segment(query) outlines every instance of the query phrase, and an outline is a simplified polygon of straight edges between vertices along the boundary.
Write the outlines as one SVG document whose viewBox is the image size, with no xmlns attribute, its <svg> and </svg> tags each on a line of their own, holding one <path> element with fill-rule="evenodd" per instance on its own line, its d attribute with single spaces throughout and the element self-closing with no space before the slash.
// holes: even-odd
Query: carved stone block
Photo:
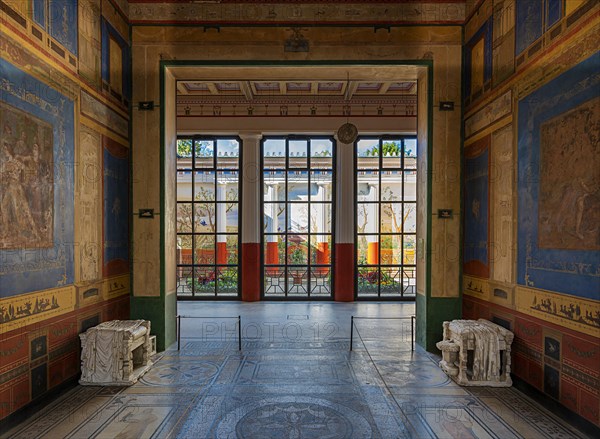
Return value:
<svg viewBox="0 0 600 439">
<path fill-rule="evenodd" d="M 512 332 L 498 325 L 483 319 L 476 320 L 456 320 L 443 322 L 443 340 L 435 344 L 442 352 L 442 360 L 439 365 L 457 384 L 465 386 L 478 386 L 509 387 L 513 384 L 510 376 L 511 366 L 511 346 L 514 336 Z"/>
<path fill-rule="evenodd" d="M 79 383 L 83 385 L 109 385 L 114 386 L 134 384 L 142 375 L 148 371 L 152 364 L 150 359 L 152 346 L 150 339 L 150 321 L 140 320 L 113 320 L 90 328 L 84 333 L 80 334 L 82 345 L 81 362 L 82 374 Z"/>
</svg>

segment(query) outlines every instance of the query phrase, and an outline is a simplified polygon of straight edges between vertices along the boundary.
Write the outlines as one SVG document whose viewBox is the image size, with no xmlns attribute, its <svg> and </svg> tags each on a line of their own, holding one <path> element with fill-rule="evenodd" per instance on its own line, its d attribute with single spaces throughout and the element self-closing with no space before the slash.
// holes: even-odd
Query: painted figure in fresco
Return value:
<svg viewBox="0 0 600 439">
<path fill-rule="evenodd" d="M 13 227 L 16 224 L 23 234 L 28 236 L 30 240 L 38 240 L 39 238 L 23 185 L 23 180 L 26 168 L 25 163 L 19 158 L 15 157 L 11 147 L 9 138 L 5 137 L 2 142 L 1 154 L 2 160 L 2 167 L 0 168 L 2 189 L 0 203 L 0 224 L 3 235 L 1 237 L 3 242 L 12 241 L 11 236 L 5 236 Z M 11 133 L 10 127 L 5 127 L 5 133 Z"/>
</svg>

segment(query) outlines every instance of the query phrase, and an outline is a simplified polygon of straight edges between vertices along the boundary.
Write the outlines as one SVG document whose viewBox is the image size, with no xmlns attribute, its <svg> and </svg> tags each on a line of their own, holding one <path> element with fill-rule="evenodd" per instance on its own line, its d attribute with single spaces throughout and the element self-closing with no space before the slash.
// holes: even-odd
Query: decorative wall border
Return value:
<svg viewBox="0 0 600 439">
<path fill-rule="evenodd" d="M 46 320 L 50 318 L 64 314 L 74 310 L 76 303 L 76 288 L 72 285 L 65 287 L 52 289 L 0 299 L 0 309 L 3 321 L 0 325 L 0 334 L 2 334 L 19 328 Z"/>
<path fill-rule="evenodd" d="M 321 25 L 334 23 L 339 24 L 363 24 L 390 23 L 405 24 L 409 23 L 442 24 L 462 24 L 465 17 L 465 3 L 448 2 L 444 3 L 438 2 L 420 3 L 395 1 L 391 3 L 374 3 L 367 9 L 350 3 L 342 4 L 284 4 L 258 2 L 250 4 L 220 3 L 130 3 L 129 8 L 129 19 L 132 24 L 205 24 L 213 25 L 260 24 L 280 24 Z"/>
<path fill-rule="evenodd" d="M 464 131 L 465 139 L 469 138 L 480 132 L 505 116 L 511 114 L 512 110 L 512 90 L 509 89 L 503 94 L 492 101 L 486 107 L 481 109 L 465 120 L 464 125 Z"/>
<path fill-rule="evenodd" d="M 521 313 L 533 316 L 545 321 L 596 337 L 600 337 L 600 302 L 581 298 L 561 293 L 555 293 L 539 289 L 529 288 L 517 285 L 515 297 L 515 309 Z"/>
</svg>

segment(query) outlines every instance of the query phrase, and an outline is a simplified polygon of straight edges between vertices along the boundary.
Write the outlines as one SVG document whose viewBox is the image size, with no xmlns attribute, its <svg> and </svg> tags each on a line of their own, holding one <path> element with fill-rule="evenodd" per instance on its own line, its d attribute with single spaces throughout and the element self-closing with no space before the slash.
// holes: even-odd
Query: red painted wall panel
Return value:
<svg viewBox="0 0 600 439">
<path fill-rule="evenodd" d="M 129 296 L 126 295 L 106 301 L 98 302 L 63 315 L 55 317 L 20 328 L 1 335 L 2 345 L 0 352 L 0 375 L 13 373 L 18 368 L 25 369 L 24 373 L 20 374 L 15 378 L 11 378 L 0 387 L 0 419 L 6 417 L 31 401 L 31 371 L 43 365 L 48 364 L 48 380 L 45 389 L 49 390 L 78 374 L 80 370 L 79 349 L 80 343 L 79 334 L 81 321 L 93 314 L 99 314 L 101 322 L 112 319 L 129 319 Z M 39 337 L 46 334 L 46 353 L 33 361 L 30 360 L 30 341 Z M 47 358 L 55 358 L 52 362 L 47 364 Z"/>
<path fill-rule="evenodd" d="M 0 354 L 0 374 L 13 369 L 27 362 L 29 357 L 29 341 L 27 333 L 19 330 L 0 336 L 1 343 Z"/>
<path fill-rule="evenodd" d="M 562 355 L 563 359 L 575 364 L 580 365 L 586 368 L 597 377 L 600 373 L 600 342 L 594 343 L 569 335 L 564 335 L 562 339 Z"/>
<path fill-rule="evenodd" d="M 544 368 L 546 364 L 553 368 L 558 368 L 560 373 L 560 392 L 558 399 L 563 405 L 596 425 L 600 426 L 600 389 L 598 385 L 600 378 L 600 339 L 518 312 L 514 310 L 469 296 L 463 296 L 463 318 L 475 319 L 480 318 L 488 318 L 484 315 L 500 315 L 503 319 L 514 322 L 511 328 L 515 335 L 512 352 L 512 373 L 544 393 Z M 544 351 L 544 334 L 562 334 L 559 338 L 561 352 L 558 360 L 547 355 Z"/>
</svg>

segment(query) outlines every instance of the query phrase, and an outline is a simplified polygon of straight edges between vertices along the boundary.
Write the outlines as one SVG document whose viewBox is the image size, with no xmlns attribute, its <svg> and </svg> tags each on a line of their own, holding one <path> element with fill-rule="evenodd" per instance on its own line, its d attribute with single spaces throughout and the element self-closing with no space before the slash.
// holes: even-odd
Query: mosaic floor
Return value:
<svg viewBox="0 0 600 439">
<path fill-rule="evenodd" d="M 155 365 L 138 383 L 128 388 L 80 386 L 64 394 L 32 418 L 1 436 L 11 438 L 285 438 L 294 439 L 359 438 L 502 438 L 586 438 L 514 388 L 463 388 L 453 383 L 437 366 L 438 359 L 419 348 L 411 352 L 410 320 L 356 320 L 352 352 L 350 348 L 350 316 L 390 317 L 409 316 L 414 313 L 414 304 L 380 303 L 183 303 L 179 304 L 179 314 L 190 316 L 219 316 L 205 319 L 182 319 L 182 342 L 180 351 L 174 346 L 155 357 Z M 242 319 L 242 352 L 238 351 L 236 320 L 222 318 L 239 315 Z"/>
</svg>

